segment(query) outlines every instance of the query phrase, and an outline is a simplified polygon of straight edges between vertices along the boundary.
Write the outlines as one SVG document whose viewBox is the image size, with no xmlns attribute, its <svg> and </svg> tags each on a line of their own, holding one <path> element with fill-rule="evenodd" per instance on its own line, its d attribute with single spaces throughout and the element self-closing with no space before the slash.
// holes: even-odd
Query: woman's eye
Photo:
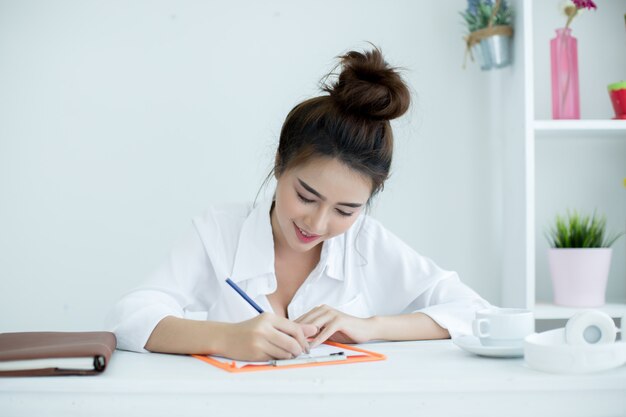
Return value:
<svg viewBox="0 0 626 417">
<path fill-rule="evenodd" d="M 315 200 L 308 199 L 298 192 L 296 192 L 297 196 L 301 202 L 302 201 L 305 204 L 315 203 Z M 345 217 L 349 217 L 353 215 L 353 213 L 351 212 L 346 212 L 340 209 L 335 209 L 338 214 Z"/>
<path fill-rule="evenodd" d="M 299 193 L 297 193 L 298 198 L 305 204 L 311 203 L 315 200 L 311 200 L 306 198 Z"/>
<path fill-rule="evenodd" d="M 336 209 L 337 212 L 342 216 L 343 216 L 347 217 L 352 216 L 353 213 L 345 212 L 339 209 Z"/>
</svg>

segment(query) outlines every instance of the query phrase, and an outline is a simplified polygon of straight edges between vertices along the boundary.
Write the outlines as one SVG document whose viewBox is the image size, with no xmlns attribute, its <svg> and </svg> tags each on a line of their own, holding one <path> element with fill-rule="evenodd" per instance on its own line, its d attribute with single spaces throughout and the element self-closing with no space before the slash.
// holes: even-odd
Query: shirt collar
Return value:
<svg viewBox="0 0 626 417">
<path fill-rule="evenodd" d="M 324 266 L 324 270 L 327 276 L 340 281 L 344 281 L 344 265 L 342 257 L 342 252 L 345 252 L 345 234 L 334 237 L 325 241 L 324 241 L 320 258 L 320 263 Z"/>
<path fill-rule="evenodd" d="M 273 199 L 265 199 L 255 206 L 245 220 L 240 231 L 238 244 L 233 267 L 231 279 L 235 282 L 241 282 L 253 278 L 274 273 L 274 244 L 270 218 L 270 210 Z"/>
<path fill-rule="evenodd" d="M 358 252 L 357 245 L 357 239 L 362 232 L 366 218 L 365 213 L 360 213 L 359 217 L 351 227 L 344 233 L 324 242 L 320 262 L 326 262 L 325 272 L 327 276 L 339 281 L 344 281 L 347 276 L 352 272 L 348 270 L 352 264 L 358 264 L 355 259 L 362 258 L 362 254 Z"/>
</svg>

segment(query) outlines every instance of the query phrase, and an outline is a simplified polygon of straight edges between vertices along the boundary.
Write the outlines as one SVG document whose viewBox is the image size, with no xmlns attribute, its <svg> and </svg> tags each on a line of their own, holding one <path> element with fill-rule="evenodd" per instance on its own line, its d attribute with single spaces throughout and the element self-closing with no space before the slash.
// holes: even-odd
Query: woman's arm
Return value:
<svg viewBox="0 0 626 417">
<path fill-rule="evenodd" d="M 388 316 L 375 316 L 370 318 L 371 328 L 371 340 L 392 340 L 394 341 L 417 340 L 445 339 L 450 338 L 449 332 L 424 313 L 416 312 L 417 313 Z"/>
<path fill-rule="evenodd" d="M 182 354 L 223 354 L 223 349 L 221 340 L 228 324 L 219 322 L 192 320 L 168 316 L 161 320 L 153 330 L 145 346 L 145 349 L 154 352 Z"/>
<path fill-rule="evenodd" d="M 448 331 L 440 326 L 426 314 L 418 312 L 407 314 L 388 316 L 375 316 L 368 318 L 359 318 L 346 314 L 326 305 L 317 307 L 296 320 L 297 323 L 312 324 L 321 330 L 310 343 L 310 347 L 315 347 L 327 340 L 343 343 L 362 343 L 374 340 L 388 340 L 397 341 L 443 339 L 450 338 Z"/>
<path fill-rule="evenodd" d="M 238 323 L 227 323 L 211 321 L 188 320 L 171 316 L 166 317 L 159 322 L 152 332 L 144 348 L 153 352 L 188 354 L 214 354 L 238 360 L 261 361 L 272 359 L 288 359 L 309 351 L 308 337 L 314 335 L 318 329 L 311 325 L 301 325 L 270 313 L 264 313 L 254 318 Z"/>
<path fill-rule="evenodd" d="M 423 339 L 449 337 L 453 338 L 472 333 L 471 325 L 477 310 L 488 307 L 489 303 L 473 290 L 462 282 L 456 272 L 442 269 L 429 258 L 422 256 L 375 220 L 368 217 L 359 236 L 358 247 L 363 249 L 363 256 L 367 261 L 367 265 L 361 268 L 359 278 L 351 281 L 358 282 L 362 289 L 357 290 L 364 293 L 370 316 L 384 316 L 373 320 L 377 335 L 384 339 L 403 340 L 405 334 L 412 338 Z M 347 289 L 347 293 L 354 294 L 355 290 Z M 376 326 L 379 321 L 382 325 Z"/>
</svg>

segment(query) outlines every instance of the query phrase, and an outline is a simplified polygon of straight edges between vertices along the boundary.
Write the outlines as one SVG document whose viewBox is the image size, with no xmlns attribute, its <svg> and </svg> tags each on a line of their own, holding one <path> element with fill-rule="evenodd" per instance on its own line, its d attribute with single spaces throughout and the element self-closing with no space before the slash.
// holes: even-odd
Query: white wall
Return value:
<svg viewBox="0 0 626 417">
<path fill-rule="evenodd" d="M 166 255 L 172 243 L 207 205 L 220 201 L 252 200 L 270 167 L 281 124 L 288 111 L 300 101 L 317 93 L 317 82 L 334 64 L 333 57 L 350 49 L 367 47 L 365 39 L 381 46 L 389 63 L 406 68 L 405 76 L 417 96 L 410 114 L 395 123 L 397 144 L 392 178 L 375 205 L 374 214 L 418 251 L 435 259 L 442 267 L 459 271 L 462 279 L 494 304 L 500 301 L 501 207 L 499 144 L 490 134 L 490 73 L 481 72 L 475 64 L 463 70 L 463 29 L 458 12 L 466 7 L 464 1 L 265 1 L 0 1 L 0 331 L 100 329 L 106 312 L 121 294 L 143 280 Z"/>
</svg>

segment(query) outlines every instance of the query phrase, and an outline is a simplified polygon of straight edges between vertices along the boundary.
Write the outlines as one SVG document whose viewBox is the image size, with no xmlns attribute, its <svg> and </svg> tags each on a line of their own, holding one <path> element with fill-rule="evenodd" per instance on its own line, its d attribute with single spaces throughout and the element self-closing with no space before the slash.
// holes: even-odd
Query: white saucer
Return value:
<svg viewBox="0 0 626 417">
<path fill-rule="evenodd" d="M 470 335 L 465 335 L 453 339 L 453 343 L 455 344 L 464 350 L 481 356 L 496 357 L 522 357 L 524 354 L 523 346 L 486 346 L 482 345 L 477 337 Z"/>
</svg>

